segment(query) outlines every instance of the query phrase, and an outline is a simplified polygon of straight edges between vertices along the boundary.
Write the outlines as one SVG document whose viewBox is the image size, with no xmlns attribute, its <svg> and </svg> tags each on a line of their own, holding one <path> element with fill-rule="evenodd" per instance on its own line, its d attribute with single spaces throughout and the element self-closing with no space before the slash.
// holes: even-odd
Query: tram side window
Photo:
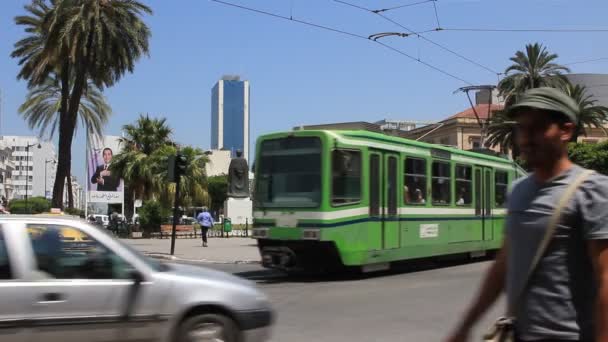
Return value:
<svg viewBox="0 0 608 342">
<path fill-rule="evenodd" d="M 404 202 L 407 204 L 426 204 L 425 198 L 427 191 L 426 160 L 414 158 L 407 158 L 405 162 L 404 197 Z"/>
<path fill-rule="evenodd" d="M 504 207 L 506 203 L 507 192 L 508 186 L 508 176 L 507 172 L 501 171 L 495 171 L 495 207 L 500 208 Z"/>
<path fill-rule="evenodd" d="M 467 206 L 471 205 L 472 201 L 472 170 L 471 166 L 457 165 L 456 168 L 456 206 Z"/>
<path fill-rule="evenodd" d="M 450 179 L 451 174 L 450 169 L 450 164 L 446 162 L 432 162 L 432 203 L 435 205 L 449 205 L 451 202 Z"/>
<path fill-rule="evenodd" d="M 333 151 L 332 164 L 332 204 L 339 205 L 359 202 L 361 198 L 361 154 L 359 151 L 339 150 Z"/>
</svg>

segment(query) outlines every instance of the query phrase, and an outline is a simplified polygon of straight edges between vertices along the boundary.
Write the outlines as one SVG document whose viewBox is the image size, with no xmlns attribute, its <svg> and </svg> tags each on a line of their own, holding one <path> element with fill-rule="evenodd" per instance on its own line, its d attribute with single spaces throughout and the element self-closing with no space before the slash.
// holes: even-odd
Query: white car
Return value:
<svg viewBox="0 0 608 342">
<path fill-rule="evenodd" d="M 177 264 L 166 264 L 143 256 L 105 231 L 78 219 L 55 216 L 51 217 L 10 215 L 0 219 L 0 341 L 15 342 L 40 341 L 50 342 L 167 341 L 263 342 L 268 340 L 273 318 L 273 312 L 266 297 L 249 281 L 224 273 L 201 267 Z"/>
</svg>

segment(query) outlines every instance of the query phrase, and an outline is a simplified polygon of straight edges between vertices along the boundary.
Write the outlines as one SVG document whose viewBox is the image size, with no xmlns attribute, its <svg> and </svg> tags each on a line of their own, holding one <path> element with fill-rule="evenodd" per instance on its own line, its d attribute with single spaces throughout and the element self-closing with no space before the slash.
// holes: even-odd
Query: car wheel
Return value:
<svg viewBox="0 0 608 342">
<path fill-rule="evenodd" d="M 188 319 L 180 325 L 178 336 L 178 342 L 239 342 L 239 331 L 237 326 L 233 320 L 225 316 L 217 314 L 203 314 L 192 317 Z"/>
</svg>

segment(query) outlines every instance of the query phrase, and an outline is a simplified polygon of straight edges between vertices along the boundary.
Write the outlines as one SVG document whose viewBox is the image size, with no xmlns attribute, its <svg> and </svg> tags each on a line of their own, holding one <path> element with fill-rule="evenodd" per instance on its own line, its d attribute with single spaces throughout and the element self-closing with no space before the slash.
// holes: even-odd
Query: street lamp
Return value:
<svg viewBox="0 0 608 342">
<path fill-rule="evenodd" d="M 28 202 L 28 197 L 29 177 L 29 148 L 37 145 L 38 149 L 42 148 L 40 143 L 36 144 L 36 143 L 31 144 L 27 144 L 26 147 L 26 177 L 25 198 L 25 206 L 28 213 L 29 214 L 30 212 Z"/>
<path fill-rule="evenodd" d="M 51 163 L 56 164 L 56 161 L 53 159 L 45 159 L 45 169 L 44 184 L 44 188 L 45 198 L 49 199 L 48 198 L 47 193 L 47 167 L 48 163 L 53 162 Z"/>
</svg>

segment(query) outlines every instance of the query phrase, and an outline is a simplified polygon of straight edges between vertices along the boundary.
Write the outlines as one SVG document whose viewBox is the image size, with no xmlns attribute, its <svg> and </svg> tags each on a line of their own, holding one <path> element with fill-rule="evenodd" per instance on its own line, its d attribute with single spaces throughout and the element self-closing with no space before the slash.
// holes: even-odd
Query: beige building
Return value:
<svg viewBox="0 0 608 342">
<path fill-rule="evenodd" d="M 482 129 L 479 122 L 486 122 L 488 116 L 493 111 L 504 108 L 502 104 L 496 104 L 492 105 L 484 104 L 478 104 L 473 108 L 469 108 L 461 112 L 451 116 L 434 124 L 421 127 L 405 132 L 401 135 L 409 139 L 455 147 L 460 149 L 467 150 L 482 148 Z M 578 141 L 586 143 L 596 143 L 607 140 L 608 138 L 602 129 L 588 127 L 586 130 L 587 136 L 583 135 L 579 136 Z M 491 148 L 495 152 L 507 154 L 511 151 L 501 151 L 499 145 Z"/>
<path fill-rule="evenodd" d="M 504 107 L 500 104 L 489 105 L 487 104 L 478 104 L 473 108 L 469 108 L 461 112 L 451 116 L 434 124 L 421 127 L 405 132 L 404 137 L 425 142 L 444 145 L 466 150 L 481 148 L 482 140 L 481 134 L 482 130 L 479 122 L 486 122 L 488 117 L 492 111 L 498 110 Z M 503 152 L 498 147 L 492 149 L 498 152 Z"/>
</svg>

